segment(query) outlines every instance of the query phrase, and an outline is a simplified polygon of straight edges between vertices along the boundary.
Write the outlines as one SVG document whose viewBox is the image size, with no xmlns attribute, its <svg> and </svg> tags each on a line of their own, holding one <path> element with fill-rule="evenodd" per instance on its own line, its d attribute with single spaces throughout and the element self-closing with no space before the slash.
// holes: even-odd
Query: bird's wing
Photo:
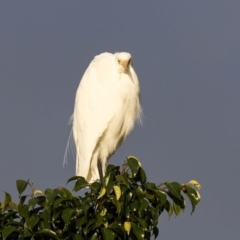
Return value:
<svg viewBox="0 0 240 240">
<path fill-rule="evenodd" d="M 114 110 L 114 105 L 109 94 L 109 89 L 105 88 L 106 81 L 110 80 L 115 77 L 113 71 L 111 77 L 111 69 L 109 72 L 111 60 L 103 56 L 95 58 L 89 66 L 84 75 L 77 90 L 73 116 L 73 132 L 76 148 L 76 174 L 86 178 L 89 171 L 91 158 L 99 139 L 106 129 L 113 116 Z"/>
</svg>

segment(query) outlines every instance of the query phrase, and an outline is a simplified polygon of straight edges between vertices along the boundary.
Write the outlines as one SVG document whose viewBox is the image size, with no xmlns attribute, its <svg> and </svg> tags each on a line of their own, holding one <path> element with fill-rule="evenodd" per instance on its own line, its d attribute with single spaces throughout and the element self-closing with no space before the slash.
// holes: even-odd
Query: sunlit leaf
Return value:
<svg viewBox="0 0 240 240">
<path fill-rule="evenodd" d="M 35 190 L 34 193 L 34 195 L 40 194 L 43 195 L 43 192 L 40 190 Z"/>
<path fill-rule="evenodd" d="M 116 196 L 116 198 L 118 201 L 121 196 L 121 191 L 120 187 L 115 185 L 116 186 L 113 186 L 114 191 Z"/>
<path fill-rule="evenodd" d="M 131 226 L 131 222 L 126 221 L 125 223 L 124 221 L 124 228 L 128 235 L 130 234 Z"/>
<path fill-rule="evenodd" d="M 193 185 L 195 187 L 199 190 L 201 189 L 201 184 L 195 180 L 191 180 L 187 183 Z"/>
<path fill-rule="evenodd" d="M 99 199 L 104 196 L 106 192 L 106 188 L 102 188 L 97 199 Z"/>
<path fill-rule="evenodd" d="M 193 213 L 197 205 L 201 198 L 201 197 L 198 191 L 188 186 L 186 188 L 186 192 L 185 192 L 187 195 L 192 205 L 192 212 L 190 213 Z"/>
<path fill-rule="evenodd" d="M 107 209 L 106 208 L 102 208 L 100 214 L 101 216 L 105 216 L 107 212 Z"/>
</svg>

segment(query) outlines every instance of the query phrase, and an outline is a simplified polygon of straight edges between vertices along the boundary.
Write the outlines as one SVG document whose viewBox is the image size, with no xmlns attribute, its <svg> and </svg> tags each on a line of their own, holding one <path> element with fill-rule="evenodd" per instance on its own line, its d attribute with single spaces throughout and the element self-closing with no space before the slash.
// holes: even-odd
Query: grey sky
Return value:
<svg viewBox="0 0 240 240">
<path fill-rule="evenodd" d="M 191 207 L 189 202 L 185 211 L 180 217 L 168 219 L 166 212 L 161 216 L 159 224 L 160 230 L 159 239 L 205 239 L 239 239 L 240 233 L 239 183 L 240 130 L 239 126 L 240 118 L 240 46 L 240 1 L 193 1 L 80 1 L 15 1 L 1 0 L 0 5 L 0 128 L 0 200 L 4 198 L 4 190 L 10 193 L 17 199 L 15 183 L 17 179 L 32 179 L 37 189 L 54 188 L 60 185 L 64 186 L 68 178 L 74 175 L 75 163 L 70 156 L 68 164 L 63 170 L 62 163 L 69 132 L 68 119 L 72 113 L 76 89 L 87 66 L 94 56 L 102 52 L 128 51 L 132 54 L 134 66 L 140 80 L 142 103 L 144 111 L 144 127 L 137 126 L 117 152 L 111 159 L 111 163 L 120 165 L 127 155 L 136 155 L 141 161 L 150 181 L 158 183 L 166 180 L 184 182 L 193 179 L 199 180 L 203 187 L 201 191 L 202 199 L 194 214 L 190 216 Z"/>
</svg>

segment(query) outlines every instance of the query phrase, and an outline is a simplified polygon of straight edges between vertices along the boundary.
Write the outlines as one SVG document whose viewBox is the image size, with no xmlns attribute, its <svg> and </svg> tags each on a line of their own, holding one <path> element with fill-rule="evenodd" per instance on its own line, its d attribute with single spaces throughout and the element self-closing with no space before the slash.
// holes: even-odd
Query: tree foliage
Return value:
<svg viewBox="0 0 240 240">
<path fill-rule="evenodd" d="M 200 185 L 197 181 L 193 180 L 186 184 L 180 184 L 177 182 L 165 182 L 159 185 L 147 181 L 146 174 L 137 158 L 130 156 L 124 163 L 120 171 L 120 166 L 108 165 L 103 183 L 97 182 L 88 184 L 84 178 L 79 176 L 71 177 L 67 182 L 74 182 L 74 187 L 72 192 L 62 186 L 54 189 L 47 188 L 44 193 L 39 190 L 34 190 L 33 184 L 28 181 L 20 180 L 16 181 L 17 188 L 19 195 L 19 204 L 13 202 L 9 193 L 5 192 L 5 199 L 3 203 L 0 203 L 0 239 L 36 239 L 34 240 L 47 239 L 100 240 L 129 239 L 127 240 L 144 239 L 150 239 L 152 235 L 157 238 L 159 230 L 157 226 L 159 218 L 163 211 L 167 211 L 169 217 L 174 213 L 177 217 L 185 207 L 185 201 L 184 196 L 188 197 L 192 206 L 192 214 L 201 197 L 198 192 Z M 28 185 L 32 190 L 30 195 L 23 194 Z M 83 189 L 83 196 L 75 196 L 73 192 L 77 192 Z"/>
</svg>

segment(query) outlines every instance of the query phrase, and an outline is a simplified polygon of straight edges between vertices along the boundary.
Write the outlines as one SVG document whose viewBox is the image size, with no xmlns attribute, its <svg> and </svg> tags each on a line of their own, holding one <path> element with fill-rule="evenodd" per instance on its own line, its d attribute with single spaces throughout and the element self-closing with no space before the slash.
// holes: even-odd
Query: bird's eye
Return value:
<svg viewBox="0 0 240 240">
<path fill-rule="evenodd" d="M 118 64 L 119 63 L 122 61 L 118 60 Z"/>
</svg>

